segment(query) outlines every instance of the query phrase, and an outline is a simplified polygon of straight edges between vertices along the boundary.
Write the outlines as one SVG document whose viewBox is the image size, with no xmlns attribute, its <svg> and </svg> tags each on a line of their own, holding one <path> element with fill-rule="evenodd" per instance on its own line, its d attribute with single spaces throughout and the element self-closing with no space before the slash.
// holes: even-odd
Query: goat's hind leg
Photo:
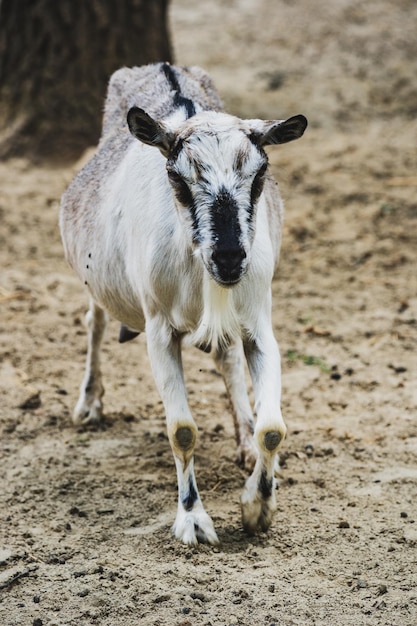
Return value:
<svg viewBox="0 0 417 626">
<path fill-rule="evenodd" d="M 90 303 L 90 308 L 86 315 L 87 336 L 88 340 L 87 354 L 85 372 L 84 378 L 81 385 L 79 398 L 73 413 L 73 421 L 75 425 L 84 424 L 94 424 L 100 421 L 102 414 L 102 397 L 104 393 L 104 389 L 102 383 L 100 365 L 100 349 L 107 321 L 107 316 L 104 310 L 100 307 L 91 298 Z"/>
<path fill-rule="evenodd" d="M 281 414 L 280 405 L 281 380 L 280 359 L 278 347 L 272 333 L 272 328 L 264 323 L 263 334 L 259 338 L 247 341 L 245 345 L 245 352 L 254 387 L 255 405 L 257 416 L 254 438 L 258 453 L 258 457 L 253 472 L 247 480 L 241 497 L 242 517 L 244 528 L 251 534 L 258 530 L 265 531 L 269 528 L 276 505 L 275 491 L 276 483 L 274 473 L 276 466 L 278 449 L 286 434 L 286 427 Z"/>
<path fill-rule="evenodd" d="M 230 401 L 233 415 L 237 446 L 237 463 L 248 469 L 252 470 L 254 466 L 258 455 L 253 439 L 254 425 L 254 420 L 248 396 L 245 378 L 244 359 L 244 355 L 242 342 L 239 338 L 234 344 L 224 348 L 220 347 L 215 351 L 214 358 L 216 365 L 223 377 Z"/>
</svg>

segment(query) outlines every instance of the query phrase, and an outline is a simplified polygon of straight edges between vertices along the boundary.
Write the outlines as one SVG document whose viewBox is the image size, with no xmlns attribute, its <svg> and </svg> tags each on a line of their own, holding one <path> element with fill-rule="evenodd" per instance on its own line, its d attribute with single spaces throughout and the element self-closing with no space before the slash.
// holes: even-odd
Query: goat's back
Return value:
<svg viewBox="0 0 417 626">
<path fill-rule="evenodd" d="M 178 96 L 178 87 L 182 97 L 187 99 L 196 104 L 203 110 L 222 110 L 222 103 L 208 74 L 198 66 L 188 67 L 171 66 L 165 63 L 157 63 L 144 66 L 129 68 L 125 67 L 118 70 L 111 76 L 108 87 L 103 122 L 103 139 L 115 129 L 127 128 L 126 117 L 130 108 L 134 106 L 140 107 L 155 119 L 162 120 L 174 112 L 178 107 L 176 100 Z"/>
</svg>

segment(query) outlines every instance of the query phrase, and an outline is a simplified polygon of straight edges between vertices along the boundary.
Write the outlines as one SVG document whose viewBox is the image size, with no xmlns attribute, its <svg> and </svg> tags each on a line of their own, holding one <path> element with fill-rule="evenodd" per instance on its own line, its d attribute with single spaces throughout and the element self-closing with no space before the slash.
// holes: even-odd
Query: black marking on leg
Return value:
<svg viewBox="0 0 417 626">
<path fill-rule="evenodd" d="M 93 388 L 94 384 L 94 376 L 92 375 L 90 375 L 89 379 L 85 388 L 85 391 L 87 394 L 91 392 Z"/>
<path fill-rule="evenodd" d="M 184 508 L 187 512 L 191 511 L 198 497 L 197 491 L 192 478 L 190 476 L 189 481 L 189 486 L 188 491 L 185 497 L 182 498 L 182 503 L 184 507 Z"/>
<path fill-rule="evenodd" d="M 140 334 L 139 332 L 133 331 L 132 331 L 128 328 L 122 324 L 120 328 L 120 330 L 118 339 L 119 343 L 124 343 L 128 341 L 132 340 Z"/>
<path fill-rule="evenodd" d="M 261 474 L 260 480 L 258 484 L 258 488 L 262 496 L 263 500 L 266 500 L 270 498 L 272 494 L 273 482 L 273 478 L 268 478 L 265 470 L 263 470 Z"/>
<path fill-rule="evenodd" d="M 265 434 L 264 439 L 264 444 L 266 449 L 270 451 L 271 451 L 275 450 L 278 446 L 281 440 L 281 434 L 277 431 L 270 431 Z"/>
<path fill-rule="evenodd" d="M 176 431 L 175 436 L 176 440 L 179 446 L 182 450 L 187 451 L 192 448 L 194 441 L 194 436 L 192 430 L 188 427 L 181 427 Z"/>
</svg>

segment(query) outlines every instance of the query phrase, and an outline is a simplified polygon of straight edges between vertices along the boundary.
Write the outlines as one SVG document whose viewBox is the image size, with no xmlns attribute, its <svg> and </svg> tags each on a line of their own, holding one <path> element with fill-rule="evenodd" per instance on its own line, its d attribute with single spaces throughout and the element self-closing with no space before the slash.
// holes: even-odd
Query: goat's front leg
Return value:
<svg viewBox="0 0 417 626">
<path fill-rule="evenodd" d="M 86 315 L 86 320 L 88 343 L 85 373 L 83 381 L 81 385 L 79 398 L 73 413 L 73 420 L 74 424 L 85 424 L 96 423 L 100 421 L 102 413 L 102 403 L 101 399 L 104 393 L 101 377 L 100 362 L 100 348 L 107 321 L 107 316 L 104 310 L 100 307 L 91 299 L 90 304 L 90 308 Z"/>
<path fill-rule="evenodd" d="M 167 423 L 168 434 L 176 466 L 178 482 L 178 510 L 173 529 L 176 538 L 189 545 L 195 545 L 199 542 L 218 543 L 218 539 L 211 519 L 205 511 L 200 498 L 195 478 L 193 456 L 197 433 L 197 427 L 191 415 L 188 405 L 182 366 L 180 340 L 161 316 L 155 316 L 146 324 L 148 352 L 154 377 L 165 408 Z"/>
<path fill-rule="evenodd" d="M 251 534 L 258 530 L 265 531 L 269 528 L 276 505 L 275 494 L 275 481 L 274 472 L 278 448 L 286 434 L 286 427 L 282 417 L 280 408 L 281 382 L 280 356 L 278 347 L 270 323 L 264 327 L 261 335 L 253 339 L 248 339 L 244 344 L 245 352 L 253 384 L 255 399 L 255 409 L 257 417 L 254 435 L 254 441 L 258 455 L 253 472 L 247 480 L 241 497 L 242 517 L 244 528 Z"/>
<path fill-rule="evenodd" d="M 237 446 L 237 462 L 241 465 L 251 470 L 253 469 L 257 458 L 257 450 L 253 441 L 254 425 L 254 421 L 246 386 L 244 364 L 244 355 L 241 338 L 227 348 L 220 347 L 215 351 L 214 358 L 216 364 L 223 377 L 232 407 Z"/>
</svg>

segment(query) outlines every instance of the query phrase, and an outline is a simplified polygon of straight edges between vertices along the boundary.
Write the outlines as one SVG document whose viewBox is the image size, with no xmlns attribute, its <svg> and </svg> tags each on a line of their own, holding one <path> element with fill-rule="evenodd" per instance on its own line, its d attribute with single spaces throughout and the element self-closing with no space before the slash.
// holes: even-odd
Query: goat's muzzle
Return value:
<svg viewBox="0 0 417 626">
<path fill-rule="evenodd" d="M 218 283 L 224 286 L 231 286 L 239 282 L 244 272 L 244 261 L 246 257 L 246 253 L 244 249 L 239 247 L 240 248 L 215 248 L 212 253 L 212 261 L 215 272 L 215 278 Z"/>
</svg>

